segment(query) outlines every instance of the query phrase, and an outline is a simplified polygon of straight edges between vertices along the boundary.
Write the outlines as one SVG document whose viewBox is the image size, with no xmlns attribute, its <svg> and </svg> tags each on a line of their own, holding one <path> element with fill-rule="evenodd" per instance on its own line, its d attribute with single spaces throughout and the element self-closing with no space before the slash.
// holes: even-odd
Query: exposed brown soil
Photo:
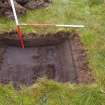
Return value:
<svg viewBox="0 0 105 105">
<path fill-rule="evenodd" d="M 26 47 L 25 49 L 20 48 L 19 46 L 20 46 L 17 36 L 15 32 L 12 32 L 8 33 L 3 33 L 7 35 L 0 35 L 4 37 L 0 37 L 1 46 L 0 49 L 0 82 L 6 84 L 12 81 L 15 87 L 19 87 L 20 85 L 21 84 L 30 85 L 35 82 L 36 79 L 40 77 L 46 76 L 50 79 L 53 79 L 60 82 L 83 83 L 91 83 L 93 80 L 90 69 L 89 70 L 88 62 L 86 54 L 86 50 L 84 48 L 83 44 L 81 43 L 79 35 L 76 33 L 63 32 L 59 32 L 54 34 L 47 34 L 45 38 L 45 35 L 39 35 L 31 34 L 30 37 L 24 38 Z M 36 37 L 36 36 L 40 36 L 41 37 Z M 30 46 L 31 43 L 31 48 Z"/>
<path fill-rule="evenodd" d="M 19 15 L 17 16 L 21 16 L 25 14 L 26 14 L 27 10 L 33 9 L 32 10 L 44 7 L 47 7 L 51 2 L 51 0 L 14 0 L 14 2 L 17 14 Z M 15 19 L 14 18 L 12 10 L 11 5 L 9 0 L 0 0 L 0 16 L 5 16 L 11 19 Z"/>
</svg>

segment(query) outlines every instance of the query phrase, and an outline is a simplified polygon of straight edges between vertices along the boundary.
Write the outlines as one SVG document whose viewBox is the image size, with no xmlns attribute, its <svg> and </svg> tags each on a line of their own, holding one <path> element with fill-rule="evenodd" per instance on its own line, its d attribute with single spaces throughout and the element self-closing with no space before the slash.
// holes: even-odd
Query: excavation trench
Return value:
<svg viewBox="0 0 105 105">
<path fill-rule="evenodd" d="M 25 49 L 20 48 L 20 45 L 17 36 L 15 32 L 12 32 L 8 33 L 3 33 L 6 35 L 0 35 L 4 37 L 0 37 L 0 83 L 7 84 L 11 81 L 15 87 L 18 87 L 23 84 L 28 86 L 32 84 L 40 77 L 45 77 L 45 76 L 50 79 L 53 79 L 60 82 L 66 82 L 77 83 L 81 82 L 86 83 L 90 83 L 93 79 L 91 75 L 90 68 L 89 70 L 86 54 L 86 50 L 85 50 L 83 45 L 80 41 L 80 36 L 76 33 L 63 32 L 53 33 L 55 34 L 40 35 L 30 34 L 30 37 L 24 37 L 25 45 Z"/>
</svg>

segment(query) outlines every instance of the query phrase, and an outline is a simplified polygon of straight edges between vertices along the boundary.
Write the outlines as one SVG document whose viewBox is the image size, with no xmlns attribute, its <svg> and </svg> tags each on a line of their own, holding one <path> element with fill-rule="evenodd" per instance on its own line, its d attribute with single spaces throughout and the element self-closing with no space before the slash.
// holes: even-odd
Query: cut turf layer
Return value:
<svg viewBox="0 0 105 105">
<path fill-rule="evenodd" d="M 49 78 L 49 79 L 53 79 L 60 82 L 83 83 L 89 83 L 93 81 L 93 79 L 91 75 L 90 70 L 88 66 L 88 62 L 86 57 L 86 53 L 82 43 L 81 44 L 79 36 L 77 33 L 61 32 L 60 32 L 53 34 L 50 33 L 46 35 L 39 35 L 31 34 L 28 38 L 24 37 L 24 39 L 26 47 L 25 49 L 20 48 L 19 42 L 15 36 L 16 33 L 12 32 L 10 33 L 12 34 L 8 33 L 8 35 L 2 35 L 5 37 L 1 37 L 1 43 L 7 47 L 4 47 L 4 52 L 5 53 L 1 54 L 1 61 L 2 61 L 0 65 L 1 65 L 0 70 L 0 82 L 6 84 L 12 81 L 15 87 L 17 87 L 23 84 L 28 85 L 30 85 L 34 83 L 36 79 L 40 78 L 38 77 L 43 77 L 45 76 Z M 11 36 L 11 37 L 8 36 L 12 35 Z M 39 36 L 41 37 L 36 37 Z M 31 44 L 31 48 L 30 46 Z"/>
</svg>

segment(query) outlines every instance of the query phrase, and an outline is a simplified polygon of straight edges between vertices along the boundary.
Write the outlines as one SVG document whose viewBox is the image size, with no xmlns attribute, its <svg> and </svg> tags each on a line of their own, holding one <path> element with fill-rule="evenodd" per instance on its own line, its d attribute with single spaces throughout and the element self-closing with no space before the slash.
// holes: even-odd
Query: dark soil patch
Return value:
<svg viewBox="0 0 105 105">
<path fill-rule="evenodd" d="M 21 84 L 30 85 L 34 83 L 37 78 L 45 76 L 49 78 L 49 79 L 53 79 L 60 82 L 65 82 L 78 83 L 82 82 L 83 83 L 89 83 L 93 81 L 90 70 L 88 66 L 88 63 L 86 55 L 86 50 L 85 50 L 83 45 L 80 41 L 80 38 L 78 34 L 76 33 L 60 32 L 53 34 L 47 34 L 45 38 L 45 35 L 36 35 L 39 36 L 41 37 L 35 37 L 37 36 L 32 34 L 27 38 L 24 37 L 26 47 L 27 48 L 23 49 L 19 47 L 20 45 L 18 39 L 17 41 L 16 33 L 13 32 L 9 33 L 4 33 L 7 35 L 2 35 L 6 37 L 1 37 L 0 40 L 2 44 L 1 46 L 4 45 L 7 47 L 1 47 L 0 50 L 0 82 L 6 84 L 12 81 L 15 87 L 19 87 Z M 31 42 L 31 47 L 29 47 L 30 45 Z"/>
<path fill-rule="evenodd" d="M 47 7 L 51 2 L 51 0 L 14 0 L 14 2 L 17 14 L 19 15 L 17 16 L 21 16 L 27 13 L 26 12 L 26 11 L 32 9 L 32 10 L 44 7 Z M 11 19 L 15 19 L 14 18 L 12 10 L 11 5 L 9 0 L 0 0 L 0 16 L 5 16 Z"/>
</svg>

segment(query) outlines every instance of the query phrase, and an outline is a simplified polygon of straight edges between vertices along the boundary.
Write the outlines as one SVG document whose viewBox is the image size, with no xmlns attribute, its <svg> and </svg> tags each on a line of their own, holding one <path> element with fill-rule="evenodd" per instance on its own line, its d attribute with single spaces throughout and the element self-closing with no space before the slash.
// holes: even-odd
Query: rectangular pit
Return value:
<svg viewBox="0 0 105 105">
<path fill-rule="evenodd" d="M 59 35 L 66 36 L 65 38 L 60 36 L 43 39 L 29 39 L 26 41 L 25 42 L 26 45 L 30 43 L 33 46 L 23 49 L 16 46 L 18 45 L 16 40 L 16 44 L 14 39 L 12 39 L 4 38 L 3 41 L 4 45 L 8 46 L 6 47 L 4 47 L 4 51 L 2 57 L 0 65 L 0 82 L 6 84 L 12 81 L 15 87 L 17 87 L 23 84 L 28 85 L 30 85 L 34 83 L 36 79 L 40 78 L 38 77 L 43 77 L 45 76 L 50 79 L 53 79 L 60 82 L 69 82 L 73 83 L 84 82 L 88 83 L 89 82 L 92 80 L 90 71 L 89 70 L 86 58 L 86 54 L 82 44 L 80 41 L 79 36 L 75 34 L 62 33 L 62 34 Z M 83 59 L 83 61 L 80 60 Z"/>
</svg>

